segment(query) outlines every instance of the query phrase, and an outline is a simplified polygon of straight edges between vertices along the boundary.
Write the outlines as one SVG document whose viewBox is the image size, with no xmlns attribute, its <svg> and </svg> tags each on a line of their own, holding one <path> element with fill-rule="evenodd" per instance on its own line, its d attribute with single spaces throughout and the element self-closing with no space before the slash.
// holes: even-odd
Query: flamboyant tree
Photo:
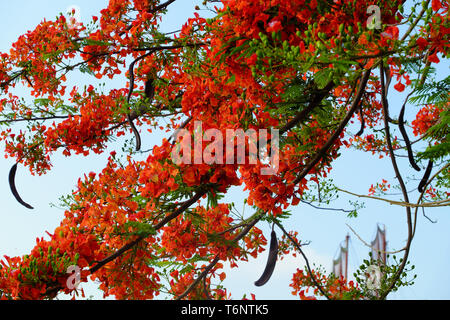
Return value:
<svg viewBox="0 0 450 320">
<path fill-rule="evenodd" d="M 41 175 L 51 169 L 52 154 L 59 151 L 64 155 L 102 153 L 114 138 L 129 134 L 135 143 L 125 158 L 113 151 L 104 170 L 80 178 L 73 193 L 65 199 L 65 217 L 47 240 L 39 238 L 31 252 L 21 257 L 4 257 L 0 262 L 0 298 L 5 299 L 52 299 L 60 292 L 78 294 L 75 281 L 97 280 L 105 296 L 112 295 L 119 299 L 152 299 L 163 291 L 177 299 L 228 299 L 231 294 L 217 282 L 224 278 L 224 262 L 237 267 L 240 262 L 259 255 L 269 243 L 256 224 L 267 220 L 284 235 L 278 239 L 272 234 L 268 264 L 259 284 L 264 284 L 270 276 L 277 258 L 294 251 L 304 255 L 307 265 L 292 276 L 293 293 L 307 300 L 321 296 L 331 299 L 385 298 L 393 290 L 409 282 L 404 277 L 419 208 L 449 205 L 449 118 L 449 79 L 435 80 L 435 67 L 449 56 L 449 1 L 357 0 L 245 0 L 203 1 L 215 16 L 206 19 L 196 14 L 173 33 L 160 32 L 161 18 L 175 0 L 112 0 L 89 24 L 72 24 L 63 14 L 53 21 L 45 21 L 16 41 L 9 53 L 0 54 L 0 126 L 6 155 L 17 160 L 9 175 L 12 193 L 20 203 L 31 209 L 14 180 L 17 164 L 28 167 L 31 173 Z M 284 229 L 287 208 L 303 201 L 322 201 L 339 188 L 326 181 L 335 159 L 349 147 L 372 153 L 377 157 L 390 157 L 403 201 L 391 201 L 382 197 L 388 182 L 376 182 L 370 192 L 357 195 L 388 201 L 406 212 L 408 236 L 399 264 L 382 265 L 383 282 L 375 291 L 365 287 L 363 279 L 357 284 L 310 267 L 296 232 Z M 74 72 L 82 72 L 98 79 L 114 79 L 125 72 L 129 82 L 107 92 L 90 84 L 66 88 L 65 83 Z M 133 157 L 141 144 L 140 132 L 159 128 L 175 134 L 155 146 L 143 162 Z M 247 204 L 254 210 L 250 216 L 237 215 L 232 205 L 220 201 L 231 186 L 241 186 L 248 191 Z M 411 199 L 397 157 L 408 156 L 410 166 L 423 173 L 417 200 Z M 268 133 L 265 140 L 259 139 L 258 150 L 267 154 L 249 162 L 254 139 L 250 134 L 227 144 L 219 138 L 237 130 Z M 410 92 L 402 106 L 389 106 L 388 90 Z M 16 85 L 31 87 L 32 104 L 13 94 Z M 350 122 L 360 123 L 360 131 L 353 135 L 348 129 Z M 27 129 L 15 130 L 14 124 L 26 122 Z M 174 161 L 174 150 L 182 153 L 182 161 Z M 406 110 L 416 118 L 408 123 L 405 118 Z M 327 185 L 321 191 L 315 185 Z"/>
</svg>

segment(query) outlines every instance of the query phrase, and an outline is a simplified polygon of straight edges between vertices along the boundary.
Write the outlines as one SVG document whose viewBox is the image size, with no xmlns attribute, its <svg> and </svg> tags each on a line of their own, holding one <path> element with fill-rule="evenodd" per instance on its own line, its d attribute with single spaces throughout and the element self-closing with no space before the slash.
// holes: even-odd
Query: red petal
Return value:
<svg viewBox="0 0 450 320">
<path fill-rule="evenodd" d="M 397 91 L 402 92 L 403 92 L 405 88 L 405 84 L 404 86 L 400 81 L 399 83 L 397 83 L 394 87 Z"/>
</svg>

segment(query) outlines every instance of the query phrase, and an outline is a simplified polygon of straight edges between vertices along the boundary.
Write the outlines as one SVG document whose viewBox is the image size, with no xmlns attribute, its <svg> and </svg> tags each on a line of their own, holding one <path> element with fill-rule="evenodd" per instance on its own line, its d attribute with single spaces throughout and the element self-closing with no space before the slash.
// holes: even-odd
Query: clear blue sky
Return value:
<svg viewBox="0 0 450 320">
<path fill-rule="evenodd" d="M 28 253 L 35 244 L 36 237 L 44 236 L 47 230 L 52 232 L 63 217 L 63 211 L 48 204 L 58 202 L 59 197 L 71 192 L 80 176 L 91 171 L 99 171 L 104 167 L 108 153 L 103 156 L 92 155 L 86 158 L 78 156 L 67 158 L 57 154 L 53 157 L 53 169 L 44 176 L 31 176 L 27 168 L 19 166 L 16 183 L 24 199 L 36 208 L 32 212 L 16 202 L 10 191 L 8 183 L 8 171 L 15 161 L 0 157 L 0 193 L 2 197 L 2 208 L 0 212 L 0 255 L 16 256 Z M 299 231 L 299 239 L 312 242 L 305 250 L 312 263 L 323 264 L 330 271 L 332 258 L 348 232 L 351 236 L 349 261 L 351 274 L 368 254 L 368 250 L 350 231 L 345 223 L 349 223 L 368 243 L 374 238 L 377 222 L 386 225 L 389 251 L 404 247 L 406 236 L 405 210 L 376 201 L 366 201 L 366 208 L 360 210 L 358 219 L 347 218 L 344 213 L 317 210 L 303 204 L 291 209 L 293 215 L 286 224 L 287 229 Z M 419 213 L 417 232 L 413 243 L 410 259 L 415 266 L 418 277 L 414 286 L 402 289 L 388 298 L 395 299 L 450 299 L 450 276 L 448 271 L 450 267 L 450 213 L 448 208 L 429 209 L 426 214 L 439 222 L 433 225 Z M 0 1 L 0 26 L 3 31 L 0 40 L 0 51 L 7 51 L 18 36 L 33 28 L 44 18 L 51 19 L 71 5 L 76 5 L 81 8 L 81 19 L 86 22 L 108 4 L 106 0 L 86 1 L 22 0 L 18 2 Z M 230 290 L 234 299 L 240 299 L 244 293 L 255 293 L 258 299 L 294 299 L 288 286 L 293 273 L 304 265 L 302 258 L 287 258 L 278 264 L 270 282 L 259 289 L 252 284 L 263 271 L 267 254 L 262 254 L 258 260 L 243 264 L 242 268 L 230 270 L 224 283 Z M 332 176 L 338 186 L 365 195 L 371 184 L 384 178 L 394 182 L 394 174 L 388 159 L 381 160 L 359 152 L 344 150 L 342 156 L 335 162 Z M 169 13 L 163 24 L 166 31 L 177 30 L 187 17 L 191 16 L 195 5 L 202 1 L 180 0 L 171 5 Z M 233 188 L 225 200 L 235 202 L 240 209 L 244 197 L 240 188 Z M 162 134 L 143 136 L 144 149 L 160 142 Z M 393 114 L 398 113 L 403 95 L 395 94 L 391 103 Z M 348 199 L 357 200 L 343 195 L 332 207 L 349 208 Z M 108 87 L 123 87 L 123 83 L 117 80 L 107 83 Z M 100 297 L 96 291 L 85 285 L 88 294 Z M 261 225 L 268 239 L 269 227 Z M 111 145 L 110 150 L 120 150 L 120 145 Z M 410 168 L 401 158 L 402 168 Z M 408 189 L 413 189 L 417 183 L 413 182 Z M 16 91 L 22 95 L 26 95 L 26 91 Z M 417 198 L 417 193 L 413 193 L 413 200 Z"/>
</svg>

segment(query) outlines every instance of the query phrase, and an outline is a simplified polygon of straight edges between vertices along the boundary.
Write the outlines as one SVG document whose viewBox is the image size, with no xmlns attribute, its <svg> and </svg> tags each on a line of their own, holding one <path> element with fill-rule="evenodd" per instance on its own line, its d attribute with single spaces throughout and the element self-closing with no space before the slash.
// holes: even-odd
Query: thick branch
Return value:
<svg viewBox="0 0 450 320">
<path fill-rule="evenodd" d="M 206 191 L 198 191 L 193 197 L 182 204 L 179 208 L 169 215 L 164 218 L 158 223 L 154 227 L 155 231 L 161 228 L 170 221 L 175 218 L 181 214 L 197 201 L 204 195 L 206 194 Z M 114 260 L 135 246 L 140 242 L 146 238 L 145 236 L 139 236 L 138 238 L 131 242 L 125 245 L 113 254 L 104 259 L 91 268 L 89 272 L 94 273 L 103 266 L 108 263 Z"/>
<path fill-rule="evenodd" d="M 340 124 L 338 128 L 325 144 L 303 170 L 298 177 L 294 180 L 293 184 L 299 183 L 315 166 L 326 154 L 329 149 L 335 142 L 345 128 L 351 118 L 358 107 L 366 86 L 368 80 L 370 75 L 371 70 L 367 70 L 363 75 L 359 88 L 352 105 L 350 109 Z"/>
<path fill-rule="evenodd" d="M 308 105 L 306 108 L 301 111 L 291 120 L 283 127 L 279 130 L 279 134 L 281 135 L 293 128 L 300 122 L 305 120 L 308 115 L 316 108 L 334 86 L 334 84 L 331 80 L 325 87 L 325 88 L 320 91 Z"/>
</svg>

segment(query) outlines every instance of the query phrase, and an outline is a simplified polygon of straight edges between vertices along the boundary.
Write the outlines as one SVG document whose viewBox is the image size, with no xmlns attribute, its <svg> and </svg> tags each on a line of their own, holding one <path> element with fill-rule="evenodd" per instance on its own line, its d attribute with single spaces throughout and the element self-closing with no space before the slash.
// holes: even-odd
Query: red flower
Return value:
<svg viewBox="0 0 450 320">
<path fill-rule="evenodd" d="M 246 61 L 248 65 L 255 65 L 255 64 L 257 60 L 257 56 L 258 55 L 254 54 L 250 56 Z"/>
<path fill-rule="evenodd" d="M 421 51 L 425 50 L 428 45 L 428 41 L 422 37 L 421 37 L 419 38 L 418 38 L 416 42 L 419 47 Z"/>
<path fill-rule="evenodd" d="M 440 0 L 432 0 L 432 7 L 433 11 L 437 11 L 442 8 L 442 4 L 441 4 Z"/>
<path fill-rule="evenodd" d="M 400 82 L 399 82 L 395 85 L 394 86 L 394 87 L 397 91 L 402 92 L 404 91 L 405 87 L 405 85 Z"/>
<path fill-rule="evenodd" d="M 428 57 L 428 61 L 435 63 L 439 63 L 440 61 L 438 57 L 437 58 L 437 54 L 436 52 L 432 54 Z"/>
</svg>

